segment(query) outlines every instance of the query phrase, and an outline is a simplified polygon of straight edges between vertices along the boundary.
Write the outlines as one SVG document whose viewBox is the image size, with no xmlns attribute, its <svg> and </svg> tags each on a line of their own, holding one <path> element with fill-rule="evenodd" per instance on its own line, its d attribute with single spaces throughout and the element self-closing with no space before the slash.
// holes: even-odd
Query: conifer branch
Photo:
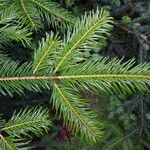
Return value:
<svg viewBox="0 0 150 150">
<path fill-rule="evenodd" d="M 31 44 L 30 43 L 31 37 L 30 39 L 31 32 L 29 32 L 27 28 L 22 28 L 22 26 L 10 25 L 9 24 L 1 28 L 0 29 L 0 34 L 2 34 L 7 38 L 12 40 L 21 41 L 24 46 L 27 45 Z"/>
<path fill-rule="evenodd" d="M 36 24 L 35 24 L 33 20 L 32 22 L 32 17 L 31 19 L 30 15 L 27 10 L 24 3 L 24 0 L 20 0 L 21 5 L 24 12 L 30 22 L 32 27 L 35 28 Z"/>
<path fill-rule="evenodd" d="M 57 35 L 54 36 L 54 33 L 51 32 L 50 36 L 49 34 L 46 34 L 46 40 L 43 39 L 39 46 L 39 48 L 35 54 L 35 56 L 33 64 L 33 73 L 34 75 L 37 71 L 39 72 L 42 68 L 42 70 L 46 70 L 51 66 L 48 64 L 52 63 L 53 66 L 53 57 L 52 55 L 57 49 L 60 45 L 60 41 L 59 43 Z"/>
<path fill-rule="evenodd" d="M 0 5 L 2 5 L 4 9 L 0 12 L 3 14 L 5 10 L 9 9 L 7 8 L 14 9 L 15 7 L 16 16 L 17 14 L 17 19 L 15 18 L 16 21 L 18 18 L 20 23 L 31 29 L 29 30 L 37 30 L 42 27 L 43 27 L 43 21 L 46 20 L 48 24 L 50 24 L 55 27 L 61 27 L 60 29 L 64 29 L 65 28 L 61 28 L 64 27 L 68 26 L 68 24 L 74 24 L 75 20 L 77 20 L 75 16 L 68 11 L 64 9 L 57 3 L 52 1 L 46 0 L 15 0 L 11 1 L 8 1 L 6 4 L 5 2 Z M 60 18 L 61 22 L 61 24 L 54 20 L 57 18 Z"/>
<path fill-rule="evenodd" d="M 13 24 L 15 22 L 18 16 L 17 15 L 15 11 L 16 10 L 11 9 L 13 8 L 9 8 L 7 9 L 1 13 L 0 14 L 0 24 L 3 25 L 1 24 L 5 25 L 4 24 L 12 22 Z"/>
<path fill-rule="evenodd" d="M 12 142 L 11 144 L 9 140 L 8 142 L 6 138 L 5 140 L 5 136 L 4 138 L 2 134 L 0 134 L 0 143 L 1 149 L 3 147 L 9 150 L 14 150 L 14 144 L 12 148 Z M 4 143 L 4 144 L 3 145 L 3 143 Z"/>
<path fill-rule="evenodd" d="M 18 113 L 15 112 L 11 119 L 6 122 L 3 122 L 3 125 L 0 130 L 1 131 L 0 136 L 0 149 L 5 150 L 19 150 L 28 149 L 32 147 L 28 147 L 29 141 L 27 141 L 26 136 L 28 136 L 28 140 L 32 138 L 29 134 L 29 133 L 33 133 L 37 136 L 43 135 L 44 133 L 48 131 L 50 124 L 51 126 L 51 121 L 49 120 L 48 109 L 41 107 L 35 107 L 37 108 L 32 108 L 30 109 L 26 108 Z M 24 136 L 24 138 L 21 137 Z M 2 134 L 5 133 L 4 135 Z"/>
<path fill-rule="evenodd" d="M 0 14 L 0 26 L 1 24 L 0 31 L 0 43 L 7 43 L 8 45 L 8 40 L 12 40 L 21 41 L 24 46 L 29 45 L 30 43 L 31 37 L 30 39 L 31 33 L 28 28 L 24 27 L 22 26 L 24 25 L 19 24 L 17 20 L 18 16 L 15 11 L 15 10 L 11 9 L 13 8 L 9 8 L 7 9 Z"/>
<path fill-rule="evenodd" d="M 64 43 L 64 46 L 59 53 L 58 57 L 59 57 L 56 62 L 56 68 L 54 72 L 58 72 L 57 71 L 64 63 L 64 67 L 66 65 L 65 61 L 67 62 L 68 58 L 70 58 L 75 54 L 73 53 L 79 52 L 80 48 L 83 50 L 84 48 L 86 49 L 90 49 L 93 44 L 91 43 L 94 41 L 100 38 L 102 38 L 102 34 L 107 34 L 108 30 L 111 26 L 109 23 L 113 21 L 110 20 L 113 18 L 109 17 L 109 13 L 105 10 L 101 9 L 101 11 L 98 10 L 98 8 L 96 12 L 92 11 L 87 17 L 87 13 L 81 20 L 82 21 L 77 22 L 75 25 L 72 35 L 71 36 L 68 30 L 67 39 Z"/>
<path fill-rule="evenodd" d="M 91 59 L 76 63 L 72 59 L 78 55 L 82 55 L 80 51 L 93 48 L 95 41 L 105 37 L 111 27 L 112 18 L 110 17 L 108 12 L 103 9 L 101 11 L 97 10 L 96 12 L 92 11 L 89 15 L 85 14 L 80 21 L 76 21 L 74 29 L 70 27 L 63 41 L 59 41 L 59 38 L 52 33 L 50 35 L 46 34 L 46 39 L 41 42 L 38 49 L 35 53 L 33 62 L 29 63 L 21 63 L 8 60 L 5 62 L 0 63 L 0 93 L 5 95 L 8 94 L 12 96 L 14 94 L 12 93 L 23 94 L 25 89 L 32 91 L 40 92 L 44 89 L 53 89 L 51 100 L 59 118 L 63 116 L 65 123 L 73 133 L 80 134 L 81 138 L 91 142 L 95 142 L 101 140 L 103 131 L 101 130 L 103 126 L 101 121 L 98 121 L 96 116 L 88 105 L 87 101 L 81 97 L 79 91 L 101 91 L 107 93 L 129 93 L 139 91 L 146 91 L 150 92 L 150 63 L 145 63 L 137 65 L 133 59 L 123 63 L 124 60 L 115 59 L 109 60 L 107 58 L 101 59 L 99 61 Z M 22 134 L 27 136 L 28 131 L 34 133 L 35 129 L 38 136 L 42 131 L 39 121 L 46 115 L 37 111 L 34 113 L 24 111 L 7 122 L 6 126 L 2 127 L 3 131 L 8 132 L 7 134 L 18 135 Z M 50 3 L 46 0 L 32 0 L 24 4 L 28 10 L 31 6 L 36 5 L 35 12 L 45 11 Z M 27 18 L 22 17 L 23 21 L 28 24 Z M 32 123 L 37 125 L 36 127 L 32 127 Z M 15 6 L 19 2 L 15 0 Z M 43 12 L 48 18 L 47 12 Z M 45 127 L 47 130 L 47 123 L 45 123 Z M 40 127 L 40 129 L 35 128 Z M 53 17 L 55 17 L 56 13 Z"/>
<path fill-rule="evenodd" d="M 48 110 L 41 107 L 39 109 L 39 107 L 37 108 L 33 108 L 29 110 L 28 108 L 27 108 L 22 111 L 22 110 L 18 113 L 16 114 L 15 112 L 11 119 L 7 122 L 3 128 L 1 128 L 1 131 L 5 131 L 6 132 L 10 135 L 14 135 L 19 137 L 20 135 L 21 134 L 28 135 L 28 132 L 32 132 L 38 136 L 45 133 L 42 132 L 48 130 L 48 126 L 52 124 L 51 123 L 48 119 Z"/>
<path fill-rule="evenodd" d="M 80 131 L 80 136 L 84 138 L 90 142 L 90 141 L 93 142 L 89 139 L 92 139 L 94 143 L 95 142 L 99 140 L 101 140 L 100 139 L 102 135 L 102 131 L 99 130 L 102 128 L 102 123 L 101 125 L 98 129 L 97 119 L 95 121 L 96 117 L 92 111 L 91 112 L 90 108 L 87 109 L 86 107 L 87 103 L 78 96 L 76 92 L 71 91 L 71 89 L 65 87 L 61 87 L 55 83 L 54 84 L 54 93 L 52 94 L 52 98 L 53 104 L 56 108 L 57 109 L 57 113 L 60 111 L 59 116 L 63 115 L 65 122 L 71 129 L 74 133 L 78 133 L 79 129 Z M 60 110 L 58 110 L 59 106 L 60 108 Z M 100 125 L 100 121 L 99 124 Z"/>
<path fill-rule="evenodd" d="M 66 68 L 62 74 L 63 75 L 45 75 L 45 73 L 40 75 L 36 76 L 31 73 L 29 73 L 33 70 L 27 65 L 20 66 L 20 69 L 16 70 L 17 66 L 17 65 L 18 64 L 12 63 L 12 67 L 9 63 L 4 66 L 0 71 L 3 76 L 0 79 L 1 83 L 0 85 L 2 85 L 1 89 L 3 89 L 3 82 L 5 82 L 5 87 L 6 85 L 7 81 L 15 82 L 17 81 L 19 85 L 18 86 L 19 90 L 23 88 L 21 87 L 24 82 L 30 87 L 31 81 L 35 83 L 36 83 L 37 89 L 38 90 L 41 86 L 41 83 L 46 83 L 50 81 L 57 80 L 64 80 L 69 81 L 70 79 L 73 81 L 80 83 L 79 87 L 80 87 L 86 83 L 96 86 L 98 83 L 101 88 L 101 89 L 105 89 L 105 85 L 107 88 L 106 92 L 107 91 L 109 90 L 108 88 L 113 86 L 114 86 L 114 90 L 118 90 L 117 85 L 117 83 L 121 90 L 123 88 L 124 92 L 126 91 L 130 91 L 130 92 L 135 90 L 135 86 L 139 91 L 149 91 L 148 85 L 149 87 L 150 73 L 150 67 L 149 63 L 146 63 L 135 66 L 135 64 L 133 60 L 131 60 L 125 63 L 120 63 L 123 61 L 121 60 L 114 59 L 106 64 L 107 60 L 108 59 L 103 59 L 99 61 L 92 61 L 92 60 L 84 62 L 85 63 L 75 65 L 70 68 Z M 7 68 L 11 68 L 11 73 L 9 69 L 5 69 L 6 66 L 10 66 Z M 45 86 L 43 85 L 42 87 L 49 88 L 49 86 Z M 21 74 L 20 73 L 18 77 L 18 72 L 23 74 Z M 12 70 L 15 70 L 13 73 Z M 8 83 L 8 88 L 9 86 L 9 82 Z M 7 76 L 4 75 L 7 74 Z"/>
<path fill-rule="evenodd" d="M 17 9 L 17 13 L 22 14 L 18 16 L 21 21 L 23 25 L 24 23 L 27 27 L 31 27 L 31 29 L 36 30 L 41 27 L 42 27 L 41 20 L 38 12 L 34 6 L 27 0 L 28 1 L 21 0 L 17 1 L 19 0 L 15 1 L 14 2 L 14 8 L 16 5 Z"/>
<path fill-rule="evenodd" d="M 88 78 L 92 78 L 90 79 L 96 78 L 100 79 L 107 78 L 109 81 L 109 77 L 110 79 L 113 78 L 117 78 L 115 79 L 123 78 L 121 79 L 126 78 L 135 79 L 133 78 L 140 79 L 150 79 L 150 75 L 146 75 L 138 74 L 139 75 L 133 74 L 92 74 L 90 75 L 72 75 L 68 76 L 70 75 L 66 76 L 26 76 L 18 77 L 20 76 L 16 77 L 8 77 L 0 78 L 0 81 L 8 81 L 19 80 L 17 81 L 21 80 L 19 81 L 24 80 L 57 80 L 72 79 L 83 79 L 81 78 L 85 79 L 84 78 L 88 80 Z"/>
<path fill-rule="evenodd" d="M 48 19 L 46 20 L 50 20 L 47 18 L 50 18 L 52 16 L 58 17 L 64 21 L 68 23 L 74 24 L 74 23 L 76 19 L 73 15 L 61 7 L 60 7 L 58 3 L 46 0 L 31 0 L 32 3 L 36 5 L 38 9 L 42 10 L 42 12 L 46 15 L 44 16 Z"/>
</svg>

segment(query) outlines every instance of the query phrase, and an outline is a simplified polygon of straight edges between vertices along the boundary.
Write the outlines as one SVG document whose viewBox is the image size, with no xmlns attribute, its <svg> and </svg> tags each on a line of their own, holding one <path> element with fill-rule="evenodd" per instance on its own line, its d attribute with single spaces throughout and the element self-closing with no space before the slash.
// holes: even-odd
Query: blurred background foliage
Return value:
<svg viewBox="0 0 150 150">
<path fill-rule="evenodd" d="M 52 116 L 55 123 L 49 133 L 49 134 L 39 139 L 35 138 L 32 144 L 39 146 L 35 150 L 89 150 L 93 149 L 96 150 L 150 150 L 150 94 L 144 93 L 136 93 L 133 95 L 104 95 L 88 93 L 82 93 L 82 96 L 86 98 L 90 103 L 91 107 L 99 114 L 99 118 L 105 122 L 104 137 L 102 142 L 94 145 L 90 145 L 79 140 L 78 137 L 73 137 L 68 131 L 62 120 L 57 120 L 54 115 L 56 113 L 52 110 L 50 114 Z M 96 50 L 85 51 L 83 55 L 85 58 L 92 57 L 95 59 L 99 59 L 104 56 L 124 58 L 127 60 L 134 57 L 138 63 L 150 61 L 150 0 L 52 0 L 60 3 L 65 8 L 73 12 L 77 16 L 79 16 L 85 12 L 97 7 L 104 7 L 109 10 L 114 19 L 113 29 L 107 39 L 101 40 L 102 45 L 96 42 Z M 28 105 L 34 106 L 35 105 L 44 104 L 49 105 L 51 111 L 51 106 L 48 98 L 50 94 L 48 91 L 41 93 L 32 93 L 27 91 L 24 97 L 16 95 L 12 98 L 8 97 L 1 97 L 0 106 L 0 112 L 5 112 L 4 110 L 8 109 L 10 113 L 3 113 L 5 118 L 9 118 L 15 109 Z M 20 44 L 14 42 L 11 47 L 7 46 L 7 52 L 14 59 L 18 59 L 23 62 L 31 60 L 33 56 L 33 50 L 38 46 L 38 42 L 45 34 L 45 32 L 50 32 L 52 27 L 47 26 L 39 31 L 33 33 L 33 39 L 29 47 L 24 47 Z M 14 47 L 14 51 L 12 51 L 12 47 Z"/>
</svg>

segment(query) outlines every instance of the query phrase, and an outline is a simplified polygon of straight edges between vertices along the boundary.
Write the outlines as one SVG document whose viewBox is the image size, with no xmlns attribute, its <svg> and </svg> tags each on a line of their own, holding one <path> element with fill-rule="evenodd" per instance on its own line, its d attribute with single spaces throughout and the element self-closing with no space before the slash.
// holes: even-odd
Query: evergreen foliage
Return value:
<svg viewBox="0 0 150 150">
<path fill-rule="evenodd" d="M 47 22 L 47 23 L 52 25 L 54 27 L 62 26 L 66 27 L 69 24 L 73 24 L 76 19 L 71 13 L 64 9 L 57 3 L 52 1 L 46 0 L 12 0 L 8 1 L 4 0 L 1 0 L 1 7 L 3 8 L 2 11 L 9 9 L 11 9 L 15 11 L 16 15 L 17 19 L 19 19 L 20 22 L 31 30 L 38 30 L 38 29 L 43 27 L 44 23 L 43 23 L 45 18 Z M 61 25 L 59 25 L 59 23 L 57 20 L 58 17 L 61 21 Z M 9 11 L 11 14 L 10 10 Z M 14 9 L 15 7 L 15 10 Z"/>
<path fill-rule="evenodd" d="M 7 121 L 0 118 L 0 132 L 1 130 L 0 137 L 0 150 L 19 150 L 28 149 L 32 148 L 28 146 L 28 144 L 32 138 L 31 133 L 36 134 L 34 135 L 38 136 L 42 135 L 48 131 L 50 124 L 51 126 L 51 121 L 49 120 L 48 109 L 46 109 L 42 107 L 38 107 L 34 108 L 26 108 L 17 113 L 15 112 L 10 120 Z M 24 138 L 27 137 L 29 138 Z"/>
<path fill-rule="evenodd" d="M 139 91 L 149 92 L 150 80 L 150 63 L 145 63 L 137 65 L 134 59 L 125 62 L 124 59 L 116 59 L 102 58 L 98 60 L 91 58 L 87 60 L 83 56 L 83 52 L 87 50 L 94 49 L 98 42 L 102 43 L 108 34 L 109 36 L 109 31 L 112 27 L 113 22 L 108 11 L 102 8 L 101 10 L 93 10 L 77 19 L 70 13 L 61 7 L 55 2 L 47 0 L 0 0 L 0 7 L 2 8 L 0 11 L 0 46 L 10 43 L 14 40 L 19 41 L 25 46 L 30 45 L 31 35 L 34 31 L 37 31 L 44 26 L 45 21 L 53 27 L 63 29 L 67 26 L 67 31 L 63 38 L 52 32 L 46 33 L 46 37 L 42 39 L 37 50 L 35 49 L 33 61 L 31 62 L 20 63 L 19 61 L 15 61 L 0 53 L 0 94 L 3 95 L 25 94 L 25 91 L 37 92 L 41 92 L 45 89 L 52 91 L 50 101 L 56 111 L 57 117 L 61 119 L 63 117 L 65 124 L 73 135 L 79 135 L 81 139 L 85 140 L 90 143 L 94 143 L 102 141 L 104 124 L 98 117 L 90 106 L 88 101 L 80 94 L 85 91 L 92 92 L 99 92 L 107 94 L 118 93 L 124 94 Z M 1 130 L 0 137 L 0 149 L 25 149 L 27 142 L 21 137 L 28 136 L 31 138 L 31 134 L 33 133 L 38 136 L 44 134 L 44 131 L 48 131 L 48 127 L 51 123 L 48 118 L 48 110 L 38 107 L 34 109 L 26 109 L 14 114 L 11 119 L 7 121 L 1 120 L 0 125 Z M 70 25 L 74 23 L 74 26 Z M 122 134 L 120 134 L 122 139 Z"/>
<path fill-rule="evenodd" d="M 30 39 L 31 32 L 29 32 L 29 30 L 25 27 L 22 26 L 24 25 L 18 24 L 20 23 L 16 20 L 17 16 L 17 15 L 13 9 L 14 8 L 10 8 L 6 10 L 5 10 L 2 12 L 0 12 L 0 46 L 2 46 L 2 45 L 10 43 L 10 39 L 11 40 L 21 41 L 23 44 L 24 45 L 29 45 L 30 43 L 30 41 L 31 37 Z"/>
<path fill-rule="evenodd" d="M 81 91 L 99 91 L 107 93 L 129 93 L 137 91 L 149 91 L 150 81 L 150 64 L 147 63 L 136 65 L 133 59 L 123 63 L 123 60 L 115 59 L 110 60 L 106 58 L 96 61 L 91 58 L 87 60 L 76 63 L 76 58 L 82 58 L 82 50 L 89 49 L 95 46 L 95 42 L 104 38 L 108 34 L 111 27 L 112 19 L 109 15 L 109 12 L 103 9 L 92 11 L 88 14 L 86 14 L 79 20 L 77 20 L 73 28 L 71 26 L 69 29 L 63 40 L 53 33 L 46 35 L 46 39 L 41 42 L 38 49 L 35 53 L 33 62 L 20 64 L 19 62 L 13 62 L 9 60 L 1 63 L 0 74 L 0 92 L 5 95 L 8 94 L 12 96 L 15 93 L 22 94 L 25 90 L 36 91 L 42 91 L 42 89 L 52 89 L 51 101 L 58 117 L 60 118 L 63 116 L 65 123 L 75 135 L 79 134 L 81 138 L 89 142 L 96 142 L 102 140 L 103 130 L 103 122 L 98 121 L 97 116 L 93 111 L 91 107 L 88 107 L 88 103 L 80 94 Z M 14 5 L 16 2 L 20 2 L 25 5 L 31 4 L 27 7 L 23 6 L 23 8 L 27 8 L 25 12 L 33 5 L 41 6 L 41 11 L 48 10 L 42 7 L 43 2 L 47 3 L 47 1 L 36 0 L 28 1 L 25 4 L 23 0 L 21 1 L 14 1 Z M 38 23 L 34 22 L 34 17 L 32 18 L 25 13 L 26 17 L 20 19 L 34 29 L 38 28 Z M 13 118 L 12 121 L 17 122 L 21 120 Z M 9 130 L 10 134 L 15 132 Z M 33 21 L 36 26 L 31 23 Z M 24 130 L 24 134 L 26 134 L 26 130 Z M 33 132 L 36 128 L 36 127 L 33 128 Z M 28 127 L 27 130 L 31 131 Z"/>
</svg>

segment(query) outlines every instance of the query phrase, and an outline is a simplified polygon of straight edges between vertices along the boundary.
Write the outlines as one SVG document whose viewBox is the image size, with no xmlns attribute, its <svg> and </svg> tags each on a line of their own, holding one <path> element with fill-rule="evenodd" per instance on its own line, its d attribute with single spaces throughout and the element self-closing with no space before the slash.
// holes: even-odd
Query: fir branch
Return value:
<svg viewBox="0 0 150 150">
<path fill-rule="evenodd" d="M 72 57 L 79 53 L 82 50 L 89 49 L 94 46 L 94 41 L 100 38 L 104 38 L 103 34 L 107 34 L 112 22 L 108 12 L 102 9 L 101 11 L 97 10 L 95 14 L 93 10 L 88 16 L 87 14 L 78 22 L 77 20 L 73 33 L 69 30 L 63 42 L 59 41 L 57 37 L 52 34 L 47 36 L 41 43 L 38 50 L 35 55 L 33 63 L 25 63 L 20 65 L 18 62 L 7 61 L 1 64 L 0 73 L 0 93 L 6 95 L 8 92 L 11 96 L 14 92 L 19 94 L 23 93 L 25 89 L 33 91 L 42 91 L 42 89 L 49 89 L 53 87 L 52 99 L 51 99 L 59 117 L 63 116 L 66 124 L 67 124 L 72 132 L 76 134 L 80 133 L 80 136 L 88 141 L 93 142 L 99 141 L 101 139 L 102 135 L 101 127 L 102 123 L 98 123 L 96 118 L 90 108 L 87 108 L 87 102 L 81 98 L 78 91 L 81 90 L 85 91 L 86 90 L 92 91 L 97 89 L 107 93 L 129 93 L 137 91 L 146 91 L 150 92 L 149 85 L 150 87 L 150 63 L 145 63 L 137 65 L 133 60 L 123 63 L 122 60 L 114 59 L 110 61 L 106 58 L 96 61 L 90 59 L 87 61 L 76 63 L 72 62 Z M 20 120 L 15 120 L 14 117 L 12 121 L 9 122 L 16 125 L 14 126 L 10 125 L 3 129 L 5 132 L 6 128 L 10 134 L 20 133 L 22 126 L 24 130 L 23 134 L 27 135 L 27 131 L 24 128 L 26 123 L 20 124 Z M 23 116 L 27 116 L 25 112 Z M 27 120 L 27 124 L 31 124 Z M 46 71 L 50 68 L 51 71 Z M 34 119 L 34 116 L 29 116 Z M 19 130 L 15 130 L 19 127 Z"/>
<path fill-rule="evenodd" d="M 140 65 L 135 66 L 135 62 L 132 60 L 127 61 L 129 62 L 122 63 L 122 60 L 116 59 L 110 60 L 112 61 L 107 62 L 107 59 L 103 59 L 98 61 L 88 60 L 81 64 L 77 64 L 68 68 L 66 66 L 66 71 L 63 72 L 63 74 L 62 78 L 66 79 L 66 80 L 70 78 L 75 81 L 79 87 L 86 89 L 92 87 L 96 88 L 97 87 L 99 88 L 106 93 L 113 92 L 126 93 L 126 92 L 130 93 L 137 90 L 142 91 L 149 91 L 150 68 L 150 64 L 148 63 L 138 64 Z M 88 90 L 90 91 L 92 88 Z"/>
<path fill-rule="evenodd" d="M 14 61 L 12 60 L 11 60 L 8 56 L 1 53 L 1 50 L 0 52 L 0 65 L 2 65 L 7 61 Z"/>
<path fill-rule="evenodd" d="M 41 12 L 42 13 L 43 13 L 46 18 L 48 23 L 49 23 L 50 20 L 52 25 L 53 23 L 56 27 L 57 23 L 57 22 L 53 20 L 57 17 L 59 17 L 63 21 L 65 21 L 61 23 L 65 25 L 65 23 L 75 24 L 74 23 L 76 19 L 75 16 L 66 10 L 61 7 L 60 6 L 58 3 L 52 1 L 44 0 L 31 0 L 31 1 Z M 50 19 L 51 18 L 53 19 Z"/>
<path fill-rule="evenodd" d="M 0 136 L 0 150 L 30 150 L 28 149 L 32 148 L 27 146 L 28 142 L 22 142 L 22 140 L 18 139 L 13 139 L 15 138 L 10 136 L 4 137 L 1 133 Z"/>
<path fill-rule="evenodd" d="M 22 8 L 25 14 L 32 25 L 31 25 L 34 29 L 36 25 L 35 24 L 33 20 L 32 22 L 32 18 L 31 18 L 29 13 L 28 12 L 26 8 L 23 0 L 20 0 Z"/>
<path fill-rule="evenodd" d="M 1 13 L 0 14 L 0 24 L 4 24 L 12 22 L 12 23 L 15 22 L 18 17 L 16 12 L 11 8 L 9 8 L 7 9 Z"/>
<path fill-rule="evenodd" d="M 72 35 L 70 33 L 70 29 L 67 34 L 67 39 L 65 39 L 64 43 L 64 47 L 62 47 L 57 57 L 58 57 L 55 64 L 56 65 L 55 69 L 56 68 L 54 72 L 58 72 L 57 71 L 60 67 L 64 66 L 68 63 L 68 59 L 72 58 L 75 53 L 79 52 L 80 49 L 90 49 L 93 45 L 93 41 L 94 41 L 100 38 L 104 38 L 105 37 L 101 35 L 103 34 L 107 34 L 109 29 L 111 26 L 112 25 L 108 24 L 112 22 L 111 17 L 109 17 L 109 13 L 105 10 L 101 9 L 101 11 L 98 10 L 98 8 L 96 12 L 92 11 L 88 14 L 90 15 L 85 14 L 84 17 L 82 17 L 81 21 L 77 22 L 75 25 Z"/>
<path fill-rule="evenodd" d="M 50 66 L 49 64 L 51 63 L 51 67 L 53 64 L 53 55 L 52 55 L 54 51 L 56 51 L 59 46 L 60 46 L 60 41 L 59 43 L 57 35 L 53 35 L 55 34 L 51 32 L 50 36 L 49 34 L 46 34 L 46 40 L 43 39 L 39 46 L 39 48 L 35 53 L 33 65 L 33 74 L 35 74 L 35 73 L 40 71 L 41 69 L 46 71 Z"/>
<path fill-rule="evenodd" d="M 23 89 L 26 88 L 30 90 L 34 90 L 38 91 L 42 89 L 43 88 L 48 88 L 49 90 L 50 86 L 49 81 L 53 82 L 53 80 L 60 80 L 64 82 L 64 84 L 71 81 L 79 87 L 83 89 L 89 89 L 90 91 L 89 87 L 94 88 L 100 88 L 103 92 L 107 93 L 112 92 L 126 93 L 126 92 L 130 93 L 134 91 L 149 91 L 150 70 L 150 66 L 149 63 L 146 63 L 135 66 L 134 61 L 132 60 L 125 63 L 121 63 L 121 60 L 114 59 L 106 64 L 107 59 L 103 59 L 99 61 L 95 61 L 91 60 L 87 61 L 82 64 L 78 64 L 71 68 L 66 69 L 60 76 L 45 75 L 45 72 L 40 74 L 40 76 L 35 76 L 32 72 L 31 65 L 27 64 L 24 64 L 18 68 L 18 63 L 15 62 L 13 63 L 6 62 L 6 63 L 2 68 L 0 71 L 1 76 L 0 81 L 1 90 L 4 89 L 8 92 L 23 92 Z M 10 83 L 12 83 L 11 85 L 10 87 Z M 114 90 L 109 90 L 112 89 Z"/>
<path fill-rule="evenodd" d="M 11 119 L 7 122 L 3 128 L 1 128 L 1 131 L 5 131 L 7 133 L 12 136 L 20 137 L 20 135 L 27 135 L 29 136 L 28 132 L 32 133 L 31 132 L 35 134 L 36 136 L 43 135 L 45 130 L 47 133 L 48 129 L 48 126 L 51 125 L 51 121 L 49 121 L 48 116 L 48 110 L 44 108 L 40 107 L 36 107 L 38 108 L 34 108 L 30 109 L 26 108 L 18 113 L 16 114 L 15 112 Z"/>
<path fill-rule="evenodd" d="M 21 23 L 26 25 L 27 27 L 31 27 L 32 30 L 36 30 L 40 28 L 41 27 L 42 27 L 41 19 L 37 10 L 32 3 L 28 0 L 24 1 L 26 0 L 15 0 L 13 4 L 14 4 L 13 7 L 16 7 L 16 11 L 19 15 L 19 20 L 21 20 Z"/>
<path fill-rule="evenodd" d="M 31 33 L 29 30 L 18 23 L 18 16 L 14 9 L 10 7 L 7 8 L 7 9 L 0 14 L 0 25 L 1 23 L 0 32 L 0 43 L 5 43 L 3 44 L 8 43 L 9 40 L 12 40 L 21 41 L 24 46 L 27 45 L 31 44 L 30 43 L 31 37 L 30 39 Z"/>
<path fill-rule="evenodd" d="M 3 137 L 0 133 L 0 147 L 6 150 L 12 150 L 16 149 L 16 145 L 8 138 Z M 2 149 L 1 148 L 1 150 L 2 150 Z"/>
<path fill-rule="evenodd" d="M 52 1 L 46 0 L 14 0 L 11 2 L 12 1 L 8 1 L 6 4 L 5 2 L 1 4 L 1 5 L 5 8 L 1 11 L 2 15 L 7 8 L 14 9 L 15 7 L 15 11 L 18 19 L 20 20 L 21 24 L 25 25 L 27 27 L 31 29 L 29 30 L 38 30 L 38 29 L 43 27 L 43 22 L 45 18 L 47 22 L 47 23 L 52 25 L 55 27 L 65 27 L 69 24 L 74 24 L 76 17 L 72 14 L 66 10 L 61 7 L 60 6 L 58 3 Z M 57 18 L 60 18 L 61 22 L 61 24 L 54 20 Z"/>
<path fill-rule="evenodd" d="M 97 78 L 99 79 L 108 78 L 106 79 L 111 78 L 129 78 L 133 79 L 136 78 L 137 80 L 140 79 L 149 79 L 150 77 L 150 75 L 146 75 L 138 74 L 140 75 L 132 74 L 128 75 L 124 74 L 92 74 L 90 75 L 69 75 L 71 76 L 67 75 L 65 76 L 66 75 L 62 76 L 43 76 L 45 75 L 41 76 L 26 76 L 18 77 L 20 76 L 16 77 L 8 77 L 0 78 L 0 81 L 6 81 L 21 80 L 58 80 L 73 79 L 84 79 L 88 78 L 87 79 L 91 78 L 92 79 Z"/>
<path fill-rule="evenodd" d="M 25 136 L 29 136 L 31 138 L 29 135 L 29 133 L 34 133 L 36 136 L 43 135 L 45 131 L 47 132 L 51 123 L 50 119 L 49 121 L 48 109 L 46 109 L 42 107 L 38 107 L 34 108 L 30 108 L 32 109 L 26 108 L 18 113 L 15 112 L 11 119 L 6 122 L 3 122 L 3 125 L 1 126 L 0 141 L 0 150 L 24 150 L 31 149 L 31 145 L 30 148 L 28 145 L 30 141 L 26 139 L 25 140 Z M 24 138 L 20 137 L 24 134 Z M 2 134 L 5 133 L 5 136 Z"/>
<path fill-rule="evenodd" d="M 99 130 L 102 128 L 102 124 L 96 120 L 96 117 L 90 108 L 86 108 L 87 106 L 87 104 L 85 100 L 81 99 L 79 95 L 71 90 L 70 88 L 64 87 L 61 84 L 61 86 L 55 83 L 54 84 L 54 90 L 52 96 L 53 105 L 56 109 L 58 114 L 59 110 L 60 112 L 58 115 L 60 118 L 62 113 L 66 124 L 70 127 L 73 132 L 74 133 L 78 133 L 79 129 L 80 131 L 80 136 L 90 142 L 94 142 L 98 141 L 101 139 L 102 135 L 103 132 Z M 98 127 L 99 125 L 99 129 Z M 91 140 L 92 138 L 92 141 Z"/>
<path fill-rule="evenodd" d="M 49 80 L 43 80 L 41 79 L 37 80 L 34 78 L 29 79 L 31 80 L 26 80 L 29 78 L 24 78 L 24 80 L 20 80 L 19 78 L 21 78 L 23 76 L 29 77 L 33 74 L 32 67 L 31 63 L 25 63 L 21 65 L 17 62 L 13 62 L 9 60 L 2 65 L 2 66 L 0 70 L 0 74 L 3 79 L 4 76 L 9 78 L 10 76 L 15 77 L 19 76 L 18 77 L 16 80 L 6 80 L 8 81 L 3 80 L 0 83 L 0 93 L 4 95 L 6 95 L 7 92 L 11 97 L 14 92 L 15 92 L 19 94 L 23 94 L 24 93 L 24 89 L 27 89 L 31 91 L 41 91 L 41 89 L 46 88 L 46 89 L 50 89 L 50 85 Z"/>
<path fill-rule="evenodd" d="M 10 39 L 12 40 L 21 41 L 24 46 L 27 45 L 31 44 L 30 43 L 31 37 L 30 39 L 31 32 L 28 32 L 30 31 L 26 28 L 21 27 L 23 26 L 19 26 L 8 24 L 9 25 L 5 25 L 5 26 L 0 28 L 0 33 L 4 35 L 5 37 Z"/>
</svg>

